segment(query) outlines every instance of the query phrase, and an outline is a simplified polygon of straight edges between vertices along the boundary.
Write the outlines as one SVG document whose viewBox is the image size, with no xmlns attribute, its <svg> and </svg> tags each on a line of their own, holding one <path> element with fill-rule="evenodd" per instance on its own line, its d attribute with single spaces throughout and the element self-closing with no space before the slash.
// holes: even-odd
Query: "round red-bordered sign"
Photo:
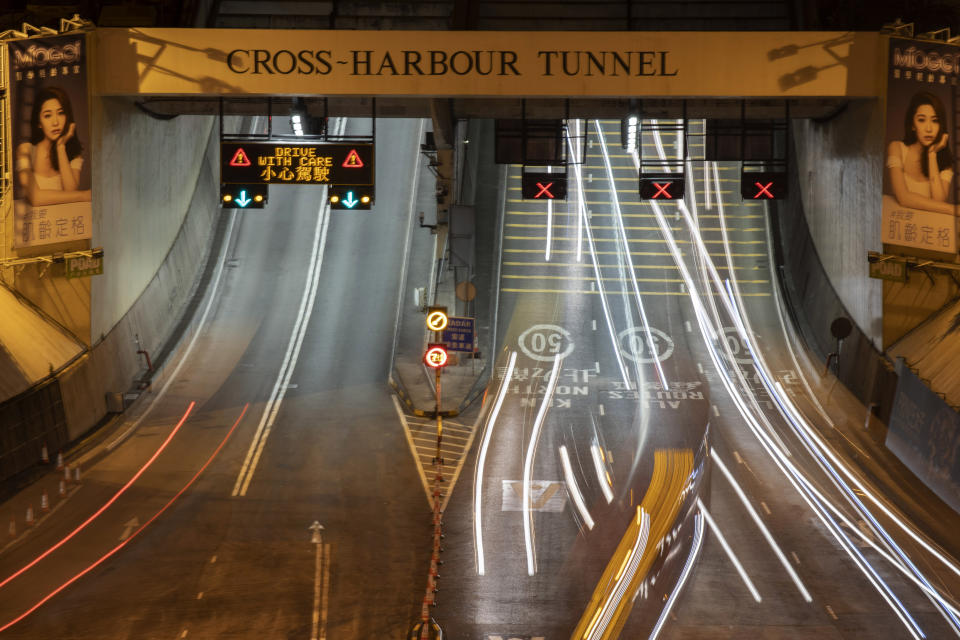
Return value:
<svg viewBox="0 0 960 640">
<path fill-rule="evenodd" d="M 448 356 L 446 349 L 442 346 L 438 345 L 432 345 L 427 350 L 424 356 L 424 360 L 427 365 L 433 368 L 439 368 L 444 366 L 447 364 Z"/>
</svg>

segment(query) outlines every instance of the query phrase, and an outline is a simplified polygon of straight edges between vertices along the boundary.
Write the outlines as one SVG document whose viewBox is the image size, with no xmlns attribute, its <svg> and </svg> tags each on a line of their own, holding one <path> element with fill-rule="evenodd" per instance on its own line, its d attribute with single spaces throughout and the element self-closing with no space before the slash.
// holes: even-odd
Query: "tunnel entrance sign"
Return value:
<svg viewBox="0 0 960 640">
<path fill-rule="evenodd" d="M 374 182 L 374 147 L 372 143 L 327 143 L 315 144 L 278 141 L 277 142 L 221 141 L 221 184 L 294 184 L 372 186 Z"/>
</svg>

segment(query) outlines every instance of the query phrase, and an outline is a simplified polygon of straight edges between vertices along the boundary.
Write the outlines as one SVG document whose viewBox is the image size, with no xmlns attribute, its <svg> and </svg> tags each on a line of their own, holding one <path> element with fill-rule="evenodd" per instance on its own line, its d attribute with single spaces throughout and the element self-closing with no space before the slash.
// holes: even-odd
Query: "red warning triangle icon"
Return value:
<svg viewBox="0 0 960 640">
<path fill-rule="evenodd" d="M 229 166 L 238 167 L 247 167 L 252 165 L 246 153 L 242 148 L 238 148 L 229 163 Z"/>
<path fill-rule="evenodd" d="M 342 166 L 346 168 L 362 168 L 364 164 L 359 155 L 356 149 L 351 149 L 343 163 Z"/>
</svg>

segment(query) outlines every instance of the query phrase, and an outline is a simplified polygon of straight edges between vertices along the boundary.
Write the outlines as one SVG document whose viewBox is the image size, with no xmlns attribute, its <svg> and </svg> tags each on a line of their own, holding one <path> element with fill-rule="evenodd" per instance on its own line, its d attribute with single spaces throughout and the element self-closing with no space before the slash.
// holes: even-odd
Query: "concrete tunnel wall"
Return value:
<svg viewBox="0 0 960 640">
<path fill-rule="evenodd" d="M 877 100 L 851 101 L 846 110 L 826 122 L 819 123 L 812 120 L 795 120 L 792 129 L 801 192 L 790 196 L 800 198 L 811 237 L 828 278 L 852 320 L 878 349 L 882 349 L 882 281 L 869 278 L 868 251 L 881 251 L 881 186 L 883 163 L 883 105 Z"/>
<path fill-rule="evenodd" d="M 198 283 L 207 258 L 219 210 L 218 148 L 214 117 L 182 116 L 163 122 L 140 112 L 129 100 L 110 98 L 92 101 L 97 136 L 94 186 L 96 195 L 93 239 L 105 252 L 104 274 L 91 278 L 91 335 L 93 345 L 88 353 L 58 376 L 69 435 L 72 441 L 100 422 L 107 413 L 107 394 L 129 391 L 144 361 L 136 352 L 135 335 L 139 335 L 141 346 L 155 358 L 159 349 L 166 347 Z"/>
</svg>

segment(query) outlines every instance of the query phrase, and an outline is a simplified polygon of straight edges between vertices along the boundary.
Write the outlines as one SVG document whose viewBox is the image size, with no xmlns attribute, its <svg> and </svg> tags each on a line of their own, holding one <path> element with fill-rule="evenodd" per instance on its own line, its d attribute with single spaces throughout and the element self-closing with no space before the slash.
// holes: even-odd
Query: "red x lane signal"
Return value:
<svg viewBox="0 0 960 640">
<path fill-rule="evenodd" d="M 769 199 L 773 199 L 773 195 L 770 189 L 774 183 L 771 181 L 765 184 L 761 184 L 761 182 L 755 182 L 754 185 L 757 189 L 756 194 L 752 197 L 755 199 L 760 198 L 761 196 L 765 197 Z"/>
<path fill-rule="evenodd" d="M 539 199 L 543 196 L 548 199 L 554 199 L 554 195 L 548 189 L 553 186 L 553 182 L 550 182 L 544 185 L 540 182 L 536 182 L 536 186 L 539 190 L 534 196 L 535 199 Z"/>
<path fill-rule="evenodd" d="M 567 192 L 567 179 L 565 173 L 522 173 L 522 198 L 529 200 L 562 200 L 566 198 Z"/>
<path fill-rule="evenodd" d="M 741 195 L 743 200 L 772 200 L 785 199 L 787 195 L 787 175 L 783 172 L 741 172 Z"/>
<path fill-rule="evenodd" d="M 640 199 L 657 200 L 680 200 L 684 197 L 685 183 L 684 174 L 680 173 L 673 174 L 643 174 L 640 178 Z"/>
</svg>

